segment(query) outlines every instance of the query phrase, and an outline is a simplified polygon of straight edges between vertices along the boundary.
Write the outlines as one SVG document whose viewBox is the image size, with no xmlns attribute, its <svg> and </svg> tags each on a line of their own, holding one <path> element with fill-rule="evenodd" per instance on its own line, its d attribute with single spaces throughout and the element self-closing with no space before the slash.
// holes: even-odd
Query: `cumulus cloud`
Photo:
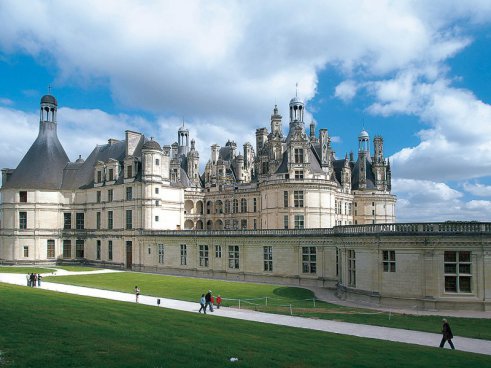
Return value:
<svg viewBox="0 0 491 368">
<path fill-rule="evenodd" d="M 491 201 L 467 199 L 465 195 L 444 183 L 425 180 L 403 179 L 393 179 L 393 192 L 397 195 L 398 199 L 396 207 L 396 214 L 398 218 L 398 222 L 423 222 L 456 220 L 459 221 L 467 221 L 471 220 L 482 221 L 489 221 L 491 214 Z"/>
<path fill-rule="evenodd" d="M 467 182 L 463 184 L 463 189 L 467 192 L 472 194 L 473 195 L 481 197 L 491 197 L 491 186 L 485 185 L 479 183 L 475 183 L 473 184 Z"/>
<path fill-rule="evenodd" d="M 355 96 L 358 88 L 356 82 L 355 82 L 351 80 L 346 80 L 337 85 L 335 89 L 335 97 L 336 97 L 344 101 L 348 101 L 353 99 Z"/>
</svg>

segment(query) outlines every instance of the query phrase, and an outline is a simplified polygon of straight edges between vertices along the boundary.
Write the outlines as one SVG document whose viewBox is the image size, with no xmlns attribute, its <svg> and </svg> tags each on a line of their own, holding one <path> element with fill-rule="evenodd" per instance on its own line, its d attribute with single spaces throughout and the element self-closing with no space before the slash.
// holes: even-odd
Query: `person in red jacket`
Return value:
<svg viewBox="0 0 491 368">
<path fill-rule="evenodd" d="M 220 295 L 218 295 L 216 299 L 217 310 L 218 308 L 219 310 L 222 300 L 222 299 Z"/>
</svg>

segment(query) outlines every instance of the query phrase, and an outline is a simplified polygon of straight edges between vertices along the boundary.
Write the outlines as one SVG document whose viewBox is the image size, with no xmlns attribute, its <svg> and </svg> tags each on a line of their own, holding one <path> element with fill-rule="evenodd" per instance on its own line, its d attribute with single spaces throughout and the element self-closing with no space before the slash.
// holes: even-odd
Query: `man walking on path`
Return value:
<svg viewBox="0 0 491 368">
<path fill-rule="evenodd" d="M 211 303 L 211 290 L 209 290 L 205 297 L 206 304 L 205 305 L 205 311 L 208 306 L 211 313 L 212 311 L 213 313 L 213 307 Z"/>
<path fill-rule="evenodd" d="M 134 290 L 135 292 L 136 303 L 138 303 L 139 299 L 140 292 L 140 288 L 137 286 L 136 285 Z"/>
<path fill-rule="evenodd" d="M 445 318 L 443 320 L 442 332 L 443 336 L 440 344 L 440 348 L 443 348 L 446 341 L 448 341 L 449 344 L 452 349 L 455 349 L 453 344 L 451 340 L 453 337 L 453 335 L 450 326 Z"/>
</svg>

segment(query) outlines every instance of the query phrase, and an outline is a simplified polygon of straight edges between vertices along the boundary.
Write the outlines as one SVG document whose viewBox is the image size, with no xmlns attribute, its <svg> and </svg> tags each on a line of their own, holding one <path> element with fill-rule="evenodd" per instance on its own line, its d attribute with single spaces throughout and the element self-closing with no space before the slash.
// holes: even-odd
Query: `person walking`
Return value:
<svg viewBox="0 0 491 368">
<path fill-rule="evenodd" d="M 26 276 L 27 286 L 30 287 L 30 275 L 29 272 Z"/>
<path fill-rule="evenodd" d="M 41 274 L 38 273 L 37 276 L 38 287 L 41 287 L 41 281 L 42 277 Z"/>
<path fill-rule="evenodd" d="M 205 296 L 205 311 L 207 307 L 208 309 L 209 307 L 210 312 L 213 312 L 213 307 L 211 303 L 211 295 L 212 293 L 210 289 L 207 294 Z"/>
<path fill-rule="evenodd" d="M 443 348 L 446 341 L 448 341 L 449 345 L 450 345 L 451 349 L 455 349 L 455 348 L 452 341 L 453 335 L 449 324 L 447 320 L 443 318 L 442 333 L 442 338 L 439 348 Z"/>
<path fill-rule="evenodd" d="M 206 303 L 205 294 L 202 294 L 201 298 L 200 299 L 200 306 L 199 313 L 201 313 L 202 309 L 205 315 L 206 313 Z"/>
<path fill-rule="evenodd" d="M 137 303 L 139 302 L 140 288 L 137 286 L 136 285 L 134 290 L 135 294 L 136 302 Z"/>
</svg>

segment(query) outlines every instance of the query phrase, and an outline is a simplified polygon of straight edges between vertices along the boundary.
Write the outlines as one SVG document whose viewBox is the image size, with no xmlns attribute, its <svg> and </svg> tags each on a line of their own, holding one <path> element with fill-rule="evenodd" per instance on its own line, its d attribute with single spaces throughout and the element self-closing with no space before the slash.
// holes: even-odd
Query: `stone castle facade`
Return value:
<svg viewBox="0 0 491 368">
<path fill-rule="evenodd" d="M 395 224 L 395 196 L 391 194 L 391 173 L 389 161 L 383 155 L 383 137 L 374 137 L 372 156 L 368 133 L 364 130 L 358 136 L 358 156 L 350 154 L 341 159 L 336 159 L 327 129 L 320 129 L 317 136 L 314 123 L 307 134 L 303 119 L 305 106 L 297 97 L 290 100 L 288 133 L 283 135 L 282 117 L 275 106 L 272 114 L 270 132 L 266 128 L 256 129 L 256 148 L 247 142 L 240 153 L 232 140 L 223 146 L 213 145 L 204 172 L 200 172 L 199 153 L 185 126 L 178 129 L 178 142 L 164 146 L 138 132 L 126 131 L 124 140 L 109 139 L 108 143 L 96 147 L 86 159 L 69 160 L 57 136 L 57 99 L 47 94 L 41 98 L 39 135 L 15 170 L 3 168 L 0 213 L 0 261 L 15 263 L 81 261 L 107 266 L 156 272 L 337 288 L 343 297 L 376 299 L 381 302 L 414 303 L 424 307 L 458 303 L 479 309 L 487 307 L 491 291 L 485 280 L 491 280 L 489 264 L 489 227 L 485 228 L 484 237 L 452 237 L 452 232 L 440 231 L 440 225 L 423 226 L 424 235 L 409 232 L 410 241 L 400 234 L 401 224 Z M 464 272 L 451 273 L 450 259 L 461 260 Z M 428 237 L 432 228 L 439 237 Z M 427 246 L 435 244 L 429 254 Z M 439 239 L 431 244 L 427 239 Z"/>
</svg>

